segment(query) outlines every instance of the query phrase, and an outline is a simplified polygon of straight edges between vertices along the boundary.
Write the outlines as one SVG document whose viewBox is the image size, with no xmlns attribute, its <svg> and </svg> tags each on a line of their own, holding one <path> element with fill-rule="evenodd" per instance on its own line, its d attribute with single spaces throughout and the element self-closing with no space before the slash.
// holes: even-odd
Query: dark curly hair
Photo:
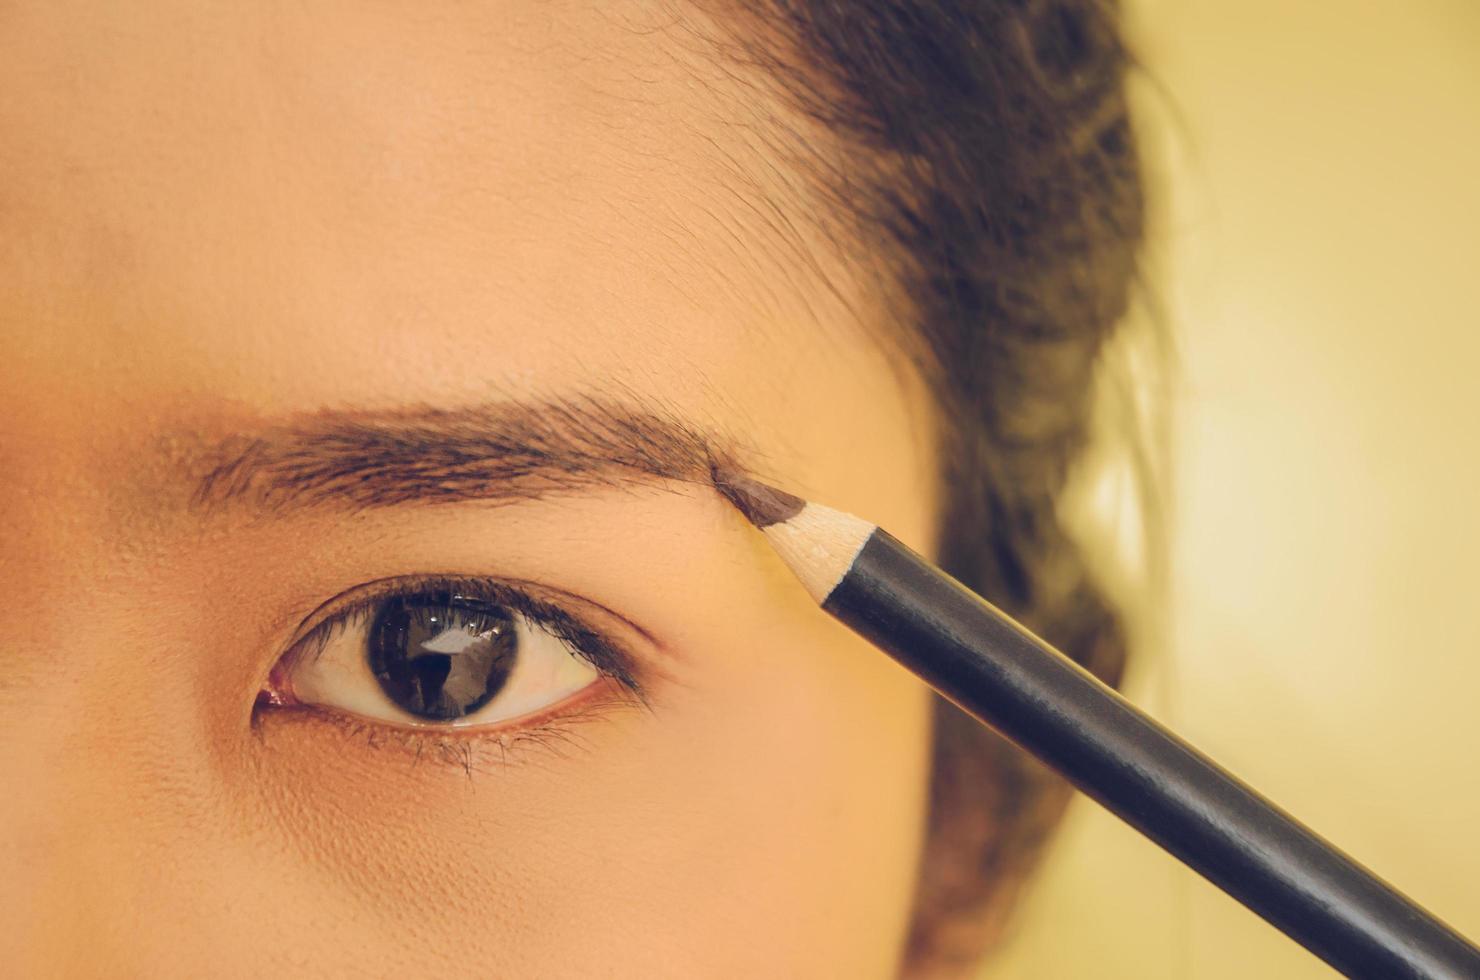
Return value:
<svg viewBox="0 0 1480 980">
<path fill-rule="evenodd" d="M 1060 512 L 1066 483 L 1091 442 L 1095 370 L 1136 295 L 1146 218 L 1142 165 L 1127 106 L 1126 81 L 1134 62 L 1123 40 L 1114 0 L 760 0 L 725 10 L 728 56 L 767 77 L 794 114 L 768 142 L 798 165 L 825 206 L 815 217 L 859 269 L 875 269 L 894 297 L 890 342 L 917 368 L 935 396 L 943 501 L 936 556 L 944 568 L 1112 685 L 1120 683 L 1129 651 L 1128 611 L 1104 589 Z M 904 970 L 914 976 L 953 974 L 975 965 L 995 936 L 1070 797 L 1064 781 L 945 701 L 936 699 L 930 825 Z"/>
</svg>

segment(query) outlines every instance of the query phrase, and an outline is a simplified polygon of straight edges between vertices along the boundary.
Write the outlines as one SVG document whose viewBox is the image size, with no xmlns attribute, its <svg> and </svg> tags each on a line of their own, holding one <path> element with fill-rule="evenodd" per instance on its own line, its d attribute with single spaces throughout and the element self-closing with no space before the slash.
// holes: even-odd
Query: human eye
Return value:
<svg viewBox="0 0 1480 980">
<path fill-rule="evenodd" d="M 551 734 L 562 721 L 619 703 L 647 705 L 635 657 L 563 602 L 537 594 L 532 587 L 485 579 L 443 576 L 385 580 L 356 589 L 327 607 L 277 661 L 257 698 L 257 712 L 317 712 L 366 734 L 377 748 L 390 741 L 412 749 L 420 759 L 429 745 L 433 756 L 465 763 L 467 739 L 498 738 L 502 747 L 510 735 Z"/>
</svg>

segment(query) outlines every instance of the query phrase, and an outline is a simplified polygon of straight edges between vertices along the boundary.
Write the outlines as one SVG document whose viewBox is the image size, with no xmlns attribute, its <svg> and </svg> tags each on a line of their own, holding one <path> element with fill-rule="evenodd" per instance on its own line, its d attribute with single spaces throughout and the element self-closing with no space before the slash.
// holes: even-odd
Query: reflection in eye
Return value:
<svg viewBox="0 0 1480 980">
<path fill-rule="evenodd" d="M 512 612 L 471 597 L 445 592 L 392 598 L 382 603 L 368 632 L 368 664 L 383 692 L 398 706 L 422 719 L 449 720 L 475 713 L 508 687 L 511 677 L 530 660 L 528 627 L 521 631 Z M 549 663 L 562 662 L 573 665 L 573 682 L 556 687 L 578 690 L 597 676 L 595 670 L 561 649 L 551 658 L 547 652 L 543 659 Z M 325 662 L 322 655 L 314 660 L 306 683 L 301 679 L 293 686 L 298 695 L 316 704 L 314 680 L 321 679 Z M 555 639 L 542 633 L 539 639 Z"/>
<path fill-rule="evenodd" d="M 396 727 L 475 728 L 529 716 L 577 696 L 608 676 L 641 697 L 629 656 L 561 608 L 501 583 L 441 579 L 387 584 L 321 623 L 290 650 L 274 669 L 260 704 L 319 706 Z"/>
</svg>

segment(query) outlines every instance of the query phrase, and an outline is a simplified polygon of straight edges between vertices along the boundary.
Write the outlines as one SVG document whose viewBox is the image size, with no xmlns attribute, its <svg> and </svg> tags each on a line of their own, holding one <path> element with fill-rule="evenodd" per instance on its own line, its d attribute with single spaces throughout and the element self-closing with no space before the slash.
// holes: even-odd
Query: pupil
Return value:
<svg viewBox="0 0 1480 980">
<path fill-rule="evenodd" d="M 368 636 L 368 663 L 384 691 L 397 706 L 421 719 L 450 720 L 475 712 L 494 698 L 507 681 L 517 661 L 517 638 L 513 617 L 506 609 L 479 600 L 445 591 L 394 597 L 385 601 L 375 615 Z"/>
</svg>

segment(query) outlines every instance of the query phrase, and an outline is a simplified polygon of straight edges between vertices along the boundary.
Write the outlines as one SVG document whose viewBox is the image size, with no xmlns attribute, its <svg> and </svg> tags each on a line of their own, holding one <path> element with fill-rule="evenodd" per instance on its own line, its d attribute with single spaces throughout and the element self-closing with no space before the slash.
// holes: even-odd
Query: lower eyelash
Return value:
<svg viewBox="0 0 1480 980">
<path fill-rule="evenodd" d="M 540 720 L 513 728 L 430 728 L 423 730 L 398 727 L 333 710 L 307 705 L 275 710 L 273 714 L 310 715 L 313 723 L 329 723 L 350 735 L 360 738 L 372 749 L 395 751 L 407 757 L 414 768 L 424 761 L 462 769 L 470 781 L 475 773 L 483 774 L 523 760 L 530 750 L 549 752 L 560 758 L 568 758 L 567 749 L 591 750 L 578 731 L 593 722 L 608 720 L 619 712 L 635 708 L 651 711 L 648 701 L 606 674 L 578 697 L 586 702 L 555 712 L 543 711 L 534 716 Z M 261 718 L 254 712 L 253 729 L 261 739 Z"/>
</svg>

